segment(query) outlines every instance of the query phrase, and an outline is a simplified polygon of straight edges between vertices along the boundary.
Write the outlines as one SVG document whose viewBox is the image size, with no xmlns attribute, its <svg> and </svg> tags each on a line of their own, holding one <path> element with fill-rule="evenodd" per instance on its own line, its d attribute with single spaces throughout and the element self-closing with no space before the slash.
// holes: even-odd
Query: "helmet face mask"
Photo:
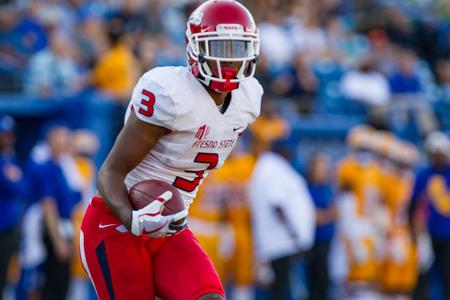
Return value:
<svg viewBox="0 0 450 300">
<path fill-rule="evenodd" d="M 235 1 L 221 0 L 217 1 L 209 1 L 203 4 L 193 12 L 188 22 L 186 32 L 188 62 L 192 72 L 202 83 L 218 92 L 227 92 L 237 88 L 240 81 L 253 77 L 255 71 L 256 61 L 259 54 L 259 35 L 252 17 L 246 8 Z"/>
</svg>

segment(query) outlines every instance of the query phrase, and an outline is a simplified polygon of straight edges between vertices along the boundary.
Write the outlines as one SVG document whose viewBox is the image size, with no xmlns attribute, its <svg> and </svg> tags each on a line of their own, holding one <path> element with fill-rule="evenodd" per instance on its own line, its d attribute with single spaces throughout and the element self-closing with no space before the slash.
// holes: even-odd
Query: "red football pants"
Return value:
<svg viewBox="0 0 450 300">
<path fill-rule="evenodd" d="M 89 275 L 93 283 L 100 300 L 152 300 L 157 296 L 165 300 L 194 300 L 207 293 L 216 293 L 224 295 L 224 291 L 218 275 L 211 261 L 188 228 L 173 236 L 165 238 L 151 238 L 144 236 L 135 236 L 128 232 L 118 219 L 109 211 L 102 198 L 94 197 L 85 214 L 81 228 L 80 241 L 80 253 L 84 268 Z"/>
</svg>

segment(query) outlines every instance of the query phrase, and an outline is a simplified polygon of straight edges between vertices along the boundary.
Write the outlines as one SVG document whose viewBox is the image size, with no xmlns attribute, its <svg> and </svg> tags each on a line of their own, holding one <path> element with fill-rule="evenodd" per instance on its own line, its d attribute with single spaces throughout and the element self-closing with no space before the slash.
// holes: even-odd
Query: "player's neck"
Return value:
<svg viewBox="0 0 450 300">
<path fill-rule="evenodd" d="M 224 104 L 226 98 L 229 92 L 221 92 L 223 93 L 217 92 L 209 88 L 206 88 L 206 89 L 208 93 L 211 97 L 214 100 L 215 104 L 219 106 Z"/>
</svg>

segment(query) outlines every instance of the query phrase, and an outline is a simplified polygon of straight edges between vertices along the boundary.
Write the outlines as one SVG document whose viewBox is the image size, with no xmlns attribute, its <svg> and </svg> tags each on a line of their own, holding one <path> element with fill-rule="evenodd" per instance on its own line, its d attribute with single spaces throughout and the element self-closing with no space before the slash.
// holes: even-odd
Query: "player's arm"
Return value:
<svg viewBox="0 0 450 300">
<path fill-rule="evenodd" d="M 337 211 L 335 206 L 334 204 L 327 208 L 320 208 L 316 207 L 315 209 L 316 213 L 316 221 L 317 225 L 324 225 L 332 223 L 336 220 L 337 216 Z"/>
<path fill-rule="evenodd" d="M 413 190 L 411 198 L 408 209 L 408 218 L 412 239 L 415 243 L 417 237 L 419 233 L 419 227 L 417 215 L 417 208 L 422 200 L 424 191 L 425 191 L 427 183 L 427 179 L 423 173 L 419 173 L 416 178 L 414 182 Z"/>
<path fill-rule="evenodd" d="M 273 212 L 277 217 L 280 222 L 284 227 L 294 242 L 297 248 L 300 249 L 302 248 L 300 242 L 300 238 L 297 232 L 291 223 L 284 208 L 281 206 L 274 206 L 273 208 Z"/>
<path fill-rule="evenodd" d="M 119 134 L 113 147 L 106 160 L 99 171 L 98 182 L 98 189 L 105 202 L 115 216 L 117 216 L 128 229 L 131 229 L 132 215 L 132 208 L 128 198 L 128 193 L 125 185 L 124 180 L 128 173 L 141 162 L 162 136 L 168 132 L 166 128 L 143 122 L 138 119 L 134 113 L 130 113 L 129 117 L 125 125 Z"/>
<path fill-rule="evenodd" d="M 57 207 L 55 199 L 49 196 L 46 196 L 41 199 L 41 205 L 44 219 L 47 231 L 53 246 L 55 253 L 60 261 L 66 261 L 70 259 L 72 255 L 72 247 L 71 243 L 62 236 L 59 229 L 60 227 L 60 218 Z"/>
</svg>

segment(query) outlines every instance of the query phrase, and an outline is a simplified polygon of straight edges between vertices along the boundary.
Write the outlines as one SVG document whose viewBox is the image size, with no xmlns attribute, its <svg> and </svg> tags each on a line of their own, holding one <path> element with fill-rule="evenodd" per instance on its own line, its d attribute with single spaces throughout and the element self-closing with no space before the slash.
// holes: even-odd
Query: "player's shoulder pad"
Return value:
<svg viewBox="0 0 450 300">
<path fill-rule="evenodd" d="M 176 99 L 177 91 L 181 87 L 177 87 L 183 80 L 180 73 L 180 68 L 172 67 L 158 67 L 146 72 L 139 80 L 133 92 L 132 99 L 133 106 L 137 117 L 142 121 L 167 128 L 174 131 L 174 125 L 176 120 L 180 114 Z"/>
<path fill-rule="evenodd" d="M 260 114 L 261 100 L 264 92 L 262 87 L 256 78 L 251 78 L 240 82 L 239 89 L 242 94 L 249 113 L 250 113 L 252 119 L 250 123 L 254 121 Z"/>
</svg>

